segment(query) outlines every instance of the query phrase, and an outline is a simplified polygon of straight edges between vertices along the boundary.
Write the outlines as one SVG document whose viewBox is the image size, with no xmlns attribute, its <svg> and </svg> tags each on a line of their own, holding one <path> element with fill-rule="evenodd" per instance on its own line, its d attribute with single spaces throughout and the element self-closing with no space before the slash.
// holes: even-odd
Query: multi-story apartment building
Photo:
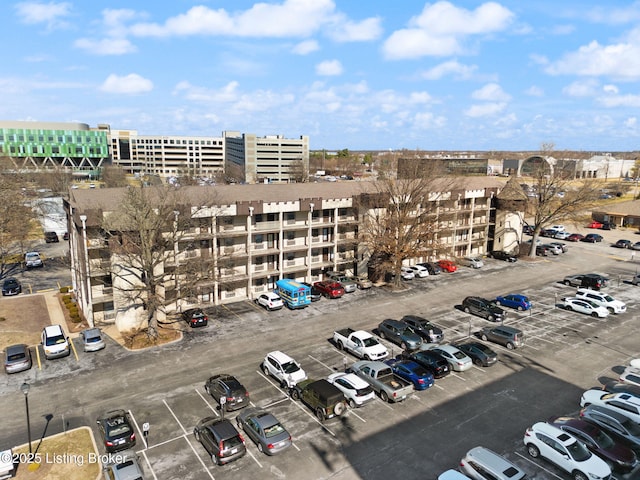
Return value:
<svg viewBox="0 0 640 480">
<path fill-rule="evenodd" d="M 358 230 L 363 214 L 358 198 L 370 188 L 369 182 L 312 183 L 311 184 L 229 185 L 213 187 L 182 187 L 186 204 L 174 212 L 194 211 L 197 200 L 210 191 L 216 207 L 201 210 L 190 222 L 160 268 L 172 273 L 164 286 L 164 296 L 173 309 L 179 310 L 189 304 L 218 304 L 255 298 L 259 293 L 272 289 L 278 279 L 287 278 L 313 282 L 324 278 L 325 273 L 336 270 L 354 274 L 366 273 L 368 253 L 359 239 Z M 120 259 L 109 247 L 104 231 L 104 219 L 117 209 L 126 189 L 100 189 L 96 190 L 73 190 L 64 206 L 68 212 L 73 285 L 80 307 L 90 321 L 98 324 L 115 320 L 121 330 L 133 329 L 138 324 L 135 315 L 117 294 L 119 279 L 112 273 Z M 493 248 L 490 225 L 495 216 L 494 198 L 504 183 L 494 178 L 466 178 L 463 186 L 442 194 L 433 213 L 440 230 L 438 246 L 430 259 L 483 253 Z M 195 261 L 198 265 L 209 265 L 206 275 L 197 278 L 184 271 Z M 190 294 L 184 298 L 188 286 Z"/>
<path fill-rule="evenodd" d="M 0 121 L 0 154 L 9 159 L 16 170 L 31 170 L 38 171 L 62 168 L 86 176 L 92 175 L 97 176 L 102 166 L 109 158 L 108 145 L 106 132 L 98 129 L 91 129 L 88 124 L 77 123 L 10 121 Z"/>
<path fill-rule="evenodd" d="M 231 181 L 247 183 L 283 183 L 307 181 L 309 172 L 309 136 L 302 136 L 298 139 L 289 139 L 279 135 L 271 135 L 263 137 L 259 137 L 254 134 L 244 134 L 234 131 L 223 132 L 226 149 L 225 156 L 225 170 L 227 178 Z"/>
</svg>

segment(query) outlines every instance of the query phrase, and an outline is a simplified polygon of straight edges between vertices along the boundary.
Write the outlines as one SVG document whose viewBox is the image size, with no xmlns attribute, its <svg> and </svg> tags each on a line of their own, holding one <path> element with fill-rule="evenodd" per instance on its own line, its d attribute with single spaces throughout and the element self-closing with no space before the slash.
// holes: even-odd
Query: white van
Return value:
<svg viewBox="0 0 640 480">
<path fill-rule="evenodd" d="M 460 471 L 469 477 L 475 480 L 521 480 L 527 477 L 525 472 L 498 454 L 487 448 L 481 447 L 476 447 L 467 452 L 466 456 L 460 461 Z"/>
<path fill-rule="evenodd" d="M 56 324 L 45 327 L 42 332 L 41 341 L 44 351 L 45 357 L 48 359 L 52 359 L 70 355 L 70 346 L 68 337 L 65 334 L 61 326 Z"/>
</svg>

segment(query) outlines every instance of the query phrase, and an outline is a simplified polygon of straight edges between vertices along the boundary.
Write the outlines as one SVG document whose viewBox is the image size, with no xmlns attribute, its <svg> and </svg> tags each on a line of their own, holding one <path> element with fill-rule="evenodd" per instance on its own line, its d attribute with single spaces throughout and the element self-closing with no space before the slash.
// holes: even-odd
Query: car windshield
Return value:
<svg viewBox="0 0 640 480">
<path fill-rule="evenodd" d="M 131 430 L 129 425 L 126 421 L 124 417 L 118 417 L 107 420 L 107 435 L 110 437 L 117 437 L 124 436 L 130 432 Z"/>
<path fill-rule="evenodd" d="M 582 462 L 588 460 L 592 455 L 585 445 L 578 441 L 576 441 L 566 447 L 571 457 L 578 462 Z"/>
<path fill-rule="evenodd" d="M 21 353 L 17 353 L 9 355 L 8 356 L 7 360 L 10 362 L 14 362 L 26 358 L 26 354 L 22 352 Z"/>
<path fill-rule="evenodd" d="M 47 337 L 46 341 L 46 345 L 48 346 L 55 345 L 63 343 L 67 342 L 66 341 L 65 337 L 62 335 L 55 335 L 57 336 Z"/>
<path fill-rule="evenodd" d="M 372 337 L 371 337 L 363 340 L 364 346 L 367 347 L 372 347 L 378 345 L 378 343 L 376 339 Z"/>
<path fill-rule="evenodd" d="M 88 343 L 95 343 L 100 341 L 101 339 L 100 335 L 98 334 L 95 334 L 91 335 L 86 335 L 85 338 L 85 342 Z"/>
<path fill-rule="evenodd" d="M 453 352 L 454 357 L 460 360 L 465 358 L 467 356 L 463 353 L 459 351 L 455 351 L 457 352 Z"/>
<path fill-rule="evenodd" d="M 631 435 L 635 437 L 640 437 L 640 425 L 634 422 L 630 419 L 624 419 L 626 420 L 620 422 L 623 428 Z"/>
<path fill-rule="evenodd" d="M 609 449 L 614 447 L 615 443 L 611 437 L 601 430 L 597 430 L 597 432 L 594 432 L 594 436 L 599 446 L 603 449 Z"/>
<path fill-rule="evenodd" d="M 264 433 L 266 438 L 268 438 L 276 436 L 284 432 L 285 430 L 282 426 L 282 425 L 278 423 L 264 428 Z"/>
<path fill-rule="evenodd" d="M 607 302 L 613 302 L 615 301 L 614 298 L 608 295 L 605 295 L 604 298 Z"/>
<path fill-rule="evenodd" d="M 429 372 L 424 368 L 420 366 L 417 366 L 412 369 L 412 370 L 414 374 L 420 377 L 424 377 L 429 375 Z"/>
<path fill-rule="evenodd" d="M 284 364 L 282 366 L 283 371 L 288 374 L 296 372 L 300 370 L 300 368 L 295 362 L 291 361 Z"/>
</svg>

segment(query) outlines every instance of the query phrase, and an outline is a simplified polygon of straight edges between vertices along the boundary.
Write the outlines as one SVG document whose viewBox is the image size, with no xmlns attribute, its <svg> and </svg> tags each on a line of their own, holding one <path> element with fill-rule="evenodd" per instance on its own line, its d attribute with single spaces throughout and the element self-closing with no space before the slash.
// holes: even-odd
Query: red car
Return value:
<svg viewBox="0 0 640 480">
<path fill-rule="evenodd" d="M 598 229 L 602 229 L 603 225 L 601 222 L 593 221 L 591 223 L 587 225 L 587 228 Z"/>
<path fill-rule="evenodd" d="M 581 241 L 584 237 L 584 235 L 577 233 L 574 233 L 569 236 L 566 240 L 574 242 Z"/>
<path fill-rule="evenodd" d="M 457 270 L 457 266 L 456 265 L 453 261 L 449 260 L 442 259 L 437 262 L 441 269 L 447 272 L 452 273 L 456 271 Z"/>
<path fill-rule="evenodd" d="M 343 286 L 339 282 L 331 281 L 320 281 L 313 284 L 316 289 L 319 292 L 324 296 L 333 299 L 342 297 L 345 293 Z"/>
</svg>

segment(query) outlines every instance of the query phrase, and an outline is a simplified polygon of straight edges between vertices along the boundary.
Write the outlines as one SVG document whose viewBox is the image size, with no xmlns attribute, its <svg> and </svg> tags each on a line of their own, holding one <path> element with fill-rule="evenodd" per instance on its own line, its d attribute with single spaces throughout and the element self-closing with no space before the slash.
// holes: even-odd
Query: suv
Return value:
<svg viewBox="0 0 640 480">
<path fill-rule="evenodd" d="M 291 388 L 289 393 L 294 400 L 301 400 L 314 411 L 318 419 L 322 421 L 336 416 L 340 416 L 347 411 L 347 403 L 342 391 L 325 379 L 317 380 L 308 379 L 301 382 Z"/>
<path fill-rule="evenodd" d="M 244 439 L 229 420 L 215 417 L 208 417 L 199 421 L 194 430 L 194 436 L 196 440 L 200 442 L 210 455 L 215 464 L 222 465 L 229 463 L 240 458 L 246 454 L 246 447 Z"/>
<path fill-rule="evenodd" d="M 134 451 L 126 451 L 120 453 L 116 458 L 114 455 L 114 461 L 106 464 L 103 468 L 104 476 L 106 480 L 139 480 L 143 478 L 141 469 L 138 463 L 138 458 Z"/>
<path fill-rule="evenodd" d="M 261 365 L 262 370 L 266 376 L 272 376 L 278 380 L 283 388 L 287 387 L 291 388 L 299 382 L 307 379 L 307 375 L 297 362 L 287 355 L 279 351 L 274 351 L 267 354 Z"/>
<path fill-rule="evenodd" d="M 480 297 L 468 296 L 463 300 L 462 305 L 464 312 L 473 314 L 494 322 L 503 321 L 507 315 L 506 311 L 499 307 L 492 301 Z"/>
<path fill-rule="evenodd" d="M 69 341 L 62 328 L 59 324 L 51 325 L 44 328 L 41 335 L 41 341 L 46 359 L 52 359 L 67 356 L 71 354 Z"/>
<path fill-rule="evenodd" d="M 208 322 L 208 318 L 204 312 L 199 308 L 193 308 L 195 309 L 190 309 L 183 312 L 182 315 L 183 320 L 188 323 L 190 327 L 207 326 Z"/>
<path fill-rule="evenodd" d="M 485 327 L 480 332 L 480 338 L 484 341 L 489 341 L 500 344 L 509 349 L 513 349 L 524 345 L 524 334 L 521 330 L 508 326 L 503 325 L 496 327 Z"/>
<path fill-rule="evenodd" d="M 635 422 L 640 424 L 640 397 L 626 393 L 610 393 L 604 392 L 600 389 L 591 389 L 584 392 L 581 397 L 580 406 L 585 407 L 593 404 L 608 407 L 626 416 Z"/>
<path fill-rule="evenodd" d="M 417 334 L 405 323 L 401 321 L 390 319 L 384 319 L 378 326 L 378 335 L 383 339 L 387 339 L 399 345 L 405 350 L 414 350 L 420 347 L 422 342 L 421 336 Z"/>
<path fill-rule="evenodd" d="M 444 335 L 442 329 L 438 327 L 425 318 L 414 315 L 406 315 L 400 320 L 409 326 L 412 330 L 422 338 L 423 342 L 432 343 L 439 343 L 444 339 Z"/>
<path fill-rule="evenodd" d="M 330 272 L 328 275 L 328 279 L 332 280 L 332 281 L 340 283 L 344 289 L 345 293 L 352 293 L 356 291 L 357 287 L 357 283 L 355 279 L 344 274 L 339 272 Z"/>
<path fill-rule="evenodd" d="M 640 426 L 629 418 L 622 414 L 608 407 L 604 407 L 595 405 L 590 405 L 580 411 L 580 418 L 585 420 L 602 428 L 615 437 L 629 444 L 635 449 L 640 448 Z"/>
<path fill-rule="evenodd" d="M 563 278 L 563 282 L 565 285 L 589 288 L 596 290 L 600 290 L 600 288 L 608 286 L 608 278 L 598 274 L 591 273 L 587 274 L 569 275 Z"/>
<path fill-rule="evenodd" d="M 40 267 L 44 266 L 43 260 L 38 252 L 33 251 L 25 253 L 25 265 L 27 269 L 31 268 Z"/>
<path fill-rule="evenodd" d="M 269 311 L 277 310 L 283 308 L 284 304 L 281 297 L 277 293 L 273 292 L 267 292 L 262 294 L 255 300 L 256 304 L 260 305 Z"/>
<path fill-rule="evenodd" d="M 609 295 L 589 289 L 581 288 L 577 290 L 575 296 L 578 298 L 588 300 L 600 306 L 607 308 L 611 314 L 624 313 L 626 310 L 626 304 L 623 302 L 615 299 Z"/>
<path fill-rule="evenodd" d="M 451 373 L 449 362 L 438 353 L 431 350 L 421 350 L 416 352 L 404 352 L 396 357 L 399 359 L 406 359 L 414 361 L 432 373 L 435 379 L 443 378 Z"/>
<path fill-rule="evenodd" d="M 96 421 L 99 427 L 107 453 L 112 453 L 131 448 L 136 445 L 136 438 L 129 415 L 124 409 L 119 409 L 108 412 Z"/>
<path fill-rule="evenodd" d="M 470 478 L 476 480 L 523 480 L 526 476 L 525 472 L 498 454 L 487 448 L 481 447 L 475 447 L 469 451 L 461 460 L 459 466 L 459 470 Z"/>
<path fill-rule="evenodd" d="M 56 232 L 54 231 L 46 231 L 48 232 L 44 232 L 44 236 L 46 244 L 47 243 L 57 243 L 59 242 L 59 238 Z"/>
<path fill-rule="evenodd" d="M 495 250 L 497 251 L 491 251 L 489 256 L 495 259 L 504 261 L 512 263 L 517 261 L 517 258 L 513 255 L 503 251 L 499 251 Z"/>
<path fill-rule="evenodd" d="M 572 436 L 556 427 L 542 422 L 538 422 L 526 430 L 523 441 L 530 456 L 536 458 L 542 456 L 563 470 L 571 474 L 574 480 L 608 480 L 611 475 L 611 469 L 605 461 L 590 452 L 585 445 Z"/>
<path fill-rule="evenodd" d="M 245 407 L 249 404 L 249 394 L 245 387 L 233 376 L 228 374 L 217 374 L 209 378 L 204 385 L 205 391 L 215 399 L 218 404 L 220 404 L 220 400 L 223 396 L 226 400 L 222 407 L 226 412 L 239 409 Z"/>
</svg>

